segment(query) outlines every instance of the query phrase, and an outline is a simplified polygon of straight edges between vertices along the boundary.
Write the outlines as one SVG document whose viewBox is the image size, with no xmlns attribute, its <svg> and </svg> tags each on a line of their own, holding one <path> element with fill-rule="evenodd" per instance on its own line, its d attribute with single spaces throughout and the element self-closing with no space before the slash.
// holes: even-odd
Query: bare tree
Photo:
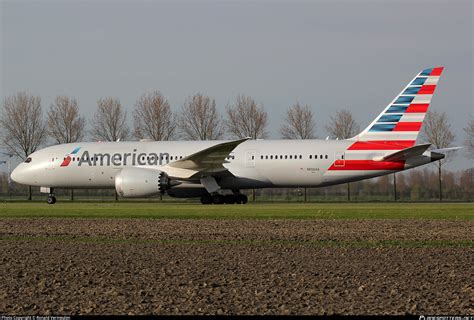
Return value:
<svg viewBox="0 0 474 320">
<path fill-rule="evenodd" d="M 360 131 L 360 127 L 355 120 L 351 112 L 347 110 L 338 110 L 335 115 L 330 117 L 330 121 L 328 125 L 326 125 L 326 129 L 330 136 L 340 139 L 347 139 L 352 137 L 356 135 Z M 350 187 L 350 183 L 347 183 L 347 193 L 348 201 L 350 201 L 350 194 L 351 196 Z"/>
<path fill-rule="evenodd" d="M 471 116 L 468 122 L 466 127 L 463 129 L 466 135 L 466 139 L 465 141 L 467 149 L 468 154 L 471 159 L 474 159 L 474 117 L 472 116 Z"/>
<path fill-rule="evenodd" d="M 432 144 L 436 149 L 440 149 L 449 147 L 453 142 L 455 138 L 455 134 L 452 131 L 448 119 L 446 112 L 430 111 L 426 114 L 424 122 L 423 131 L 423 139 L 427 142 Z M 440 201 L 442 201 L 442 165 L 448 160 L 448 156 L 443 160 L 438 160 L 438 165 L 439 196 Z"/>
<path fill-rule="evenodd" d="M 168 140 L 172 139 L 175 133 L 177 125 L 176 115 L 172 112 L 169 104 L 166 98 L 158 91 L 155 91 L 151 93 L 145 93 L 137 100 L 133 114 L 134 120 L 134 134 L 138 139 L 149 138 L 158 141 Z"/>
<path fill-rule="evenodd" d="M 268 115 L 263 106 L 258 107 L 256 102 L 251 97 L 240 94 L 236 98 L 235 104 L 227 106 L 227 128 L 232 137 L 241 138 L 250 137 L 253 139 L 265 138 L 267 134 L 266 131 Z M 254 188 L 252 191 L 252 200 L 256 202 L 256 192 Z"/>
<path fill-rule="evenodd" d="M 43 117 L 40 97 L 31 95 L 25 92 L 21 92 L 15 95 L 4 98 L 3 111 L 0 119 L 1 135 L 1 139 L 3 143 L 11 153 L 24 160 L 32 153 L 36 151 L 41 144 L 45 141 L 46 135 L 45 123 Z M 28 187 L 28 201 L 32 198 L 31 186 Z"/>
<path fill-rule="evenodd" d="M 326 127 L 327 132 L 332 136 L 339 139 L 347 139 L 352 137 L 356 135 L 360 131 L 360 127 L 355 120 L 351 112 L 347 110 L 340 110 L 336 112 L 335 116 L 331 116 L 329 124 Z"/>
<path fill-rule="evenodd" d="M 70 98 L 66 96 L 57 96 L 54 102 L 51 106 L 47 116 L 47 130 L 49 135 L 57 144 L 77 142 L 83 139 L 85 126 L 85 119 L 79 115 L 79 110 L 77 100 L 74 98 Z M 74 201 L 74 190 L 71 188 L 70 195 L 70 199 Z"/>
<path fill-rule="evenodd" d="M 315 137 L 314 133 L 316 124 L 314 119 L 313 114 L 308 105 L 305 105 L 303 108 L 298 102 L 287 110 L 287 115 L 285 121 L 280 128 L 280 132 L 283 138 L 288 139 L 311 139 Z"/>
<path fill-rule="evenodd" d="M 83 139 L 84 135 L 85 121 L 84 117 L 80 116 L 77 100 L 74 98 L 70 98 L 66 96 L 58 96 L 51 106 L 47 116 L 47 130 L 49 135 L 57 144 L 77 142 Z"/>
<path fill-rule="evenodd" d="M 315 129 L 315 122 L 313 116 L 313 114 L 308 105 L 305 105 L 303 108 L 297 101 L 297 103 L 288 108 L 286 117 L 283 123 L 280 128 L 280 133 L 284 139 L 311 139 L 315 137 L 314 131 Z M 307 202 L 307 188 L 304 188 L 304 202 Z"/>
<path fill-rule="evenodd" d="M 242 95 L 238 95 L 234 104 L 227 107 L 227 124 L 228 130 L 232 136 L 239 138 L 250 137 L 254 139 L 263 138 L 267 137 L 266 129 L 268 116 L 263 107 L 264 106 L 258 107 L 256 102 L 250 97 Z"/>
<path fill-rule="evenodd" d="M 181 122 L 182 128 L 181 126 L 182 133 L 185 139 L 194 140 L 216 140 L 222 138 L 224 131 L 224 123 L 216 108 L 215 100 L 208 96 L 198 93 L 193 96 L 190 96 L 184 103 L 182 109 Z"/>
<path fill-rule="evenodd" d="M 115 141 L 128 139 L 129 131 L 126 121 L 126 112 L 117 98 L 108 97 L 103 99 L 99 99 L 97 103 L 97 110 L 92 121 L 92 129 L 91 134 L 93 139 L 101 141 Z"/>
</svg>

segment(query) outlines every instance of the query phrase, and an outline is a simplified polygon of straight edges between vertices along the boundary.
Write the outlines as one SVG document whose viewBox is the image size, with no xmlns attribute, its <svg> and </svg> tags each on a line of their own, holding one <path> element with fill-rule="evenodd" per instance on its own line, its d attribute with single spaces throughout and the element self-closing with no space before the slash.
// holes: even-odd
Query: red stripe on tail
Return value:
<svg viewBox="0 0 474 320">
<path fill-rule="evenodd" d="M 352 144 L 347 150 L 399 150 L 407 148 L 412 146 L 415 144 L 415 140 L 374 140 L 370 141 L 358 141 Z"/>
<path fill-rule="evenodd" d="M 440 76 L 443 70 L 443 67 L 437 67 L 435 68 L 434 68 L 430 74 L 430 76 Z"/>
<path fill-rule="evenodd" d="M 393 131 L 419 131 L 422 125 L 422 122 L 398 122 Z"/>
<path fill-rule="evenodd" d="M 404 112 L 409 113 L 426 113 L 429 107 L 429 104 L 410 104 L 406 111 Z"/>
<path fill-rule="evenodd" d="M 436 85 L 423 85 L 420 89 L 417 94 L 433 94 L 436 87 Z"/>
</svg>

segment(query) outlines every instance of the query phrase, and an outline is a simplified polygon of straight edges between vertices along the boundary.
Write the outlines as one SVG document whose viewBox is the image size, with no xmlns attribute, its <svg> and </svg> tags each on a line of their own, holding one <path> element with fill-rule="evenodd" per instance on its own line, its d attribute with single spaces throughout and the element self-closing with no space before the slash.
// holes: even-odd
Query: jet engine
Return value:
<svg viewBox="0 0 474 320">
<path fill-rule="evenodd" d="M 166 173 L 158 170 L 143 168 L 131 167 L 133 168 L 124 168 L 115 176 L 115 189 L 120 196 L 132 198 L 137 197 L 146 197 L 156 195 L 164 192 L 174 186 L 179 184 L 179 182 L 171 180 Z"/>
</svg>

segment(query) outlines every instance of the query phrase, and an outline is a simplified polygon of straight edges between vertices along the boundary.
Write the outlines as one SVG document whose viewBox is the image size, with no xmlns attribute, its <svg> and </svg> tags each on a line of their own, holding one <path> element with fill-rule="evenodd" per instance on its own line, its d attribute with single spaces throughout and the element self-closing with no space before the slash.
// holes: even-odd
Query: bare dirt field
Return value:
<svg viewBox="0 0 474 320">
<path fill-rule="evenodd" d="M 216 220 L 1 218 L 0 227 L 0 313 L 14 314 L 296 314 L 474 314 L 474 305 L 474 220 Z"/>
</svg>

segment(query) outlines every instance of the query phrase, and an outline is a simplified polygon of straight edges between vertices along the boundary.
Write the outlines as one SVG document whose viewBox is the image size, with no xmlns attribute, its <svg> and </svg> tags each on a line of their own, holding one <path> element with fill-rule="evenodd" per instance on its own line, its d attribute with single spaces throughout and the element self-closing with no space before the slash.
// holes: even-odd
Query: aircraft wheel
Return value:
<svg viewBox="0 0 474 320">
<path fill-rule="evenodd" d="M 233 204 L 237 202 L 237 198 L 233 195 L 226 195 L 225 194 L 224 199 L 225 204 Z"/>
<path fill-rule="evenodd" d="M 248 198 L 247 196 L 243 194 L 239 194 L 238 196 L 238 200 L 237 203 L 242 204 L 246 204 L 248 202 Z"/>
<path fill-rule="evenodd" d="M 224 202 L 224 196 L 220 195 L 221 194 L 217 194 L 213 196 L 212 197 L 212 202 L 215 204 L 223 204 Z"/>
<path fill-rule="evenodd" d="M 47 201 L 48 204 L 55 204 L 56 202 L 56 198 L 53 196 L 48 196 Z"/>
<path fill-rule="evenodd" d="M 205 195 L 201 196 L 201 203 L 207 205 L 212 204 L 213 200 L 211 196 L 209 195 Z"/>
</svg>

